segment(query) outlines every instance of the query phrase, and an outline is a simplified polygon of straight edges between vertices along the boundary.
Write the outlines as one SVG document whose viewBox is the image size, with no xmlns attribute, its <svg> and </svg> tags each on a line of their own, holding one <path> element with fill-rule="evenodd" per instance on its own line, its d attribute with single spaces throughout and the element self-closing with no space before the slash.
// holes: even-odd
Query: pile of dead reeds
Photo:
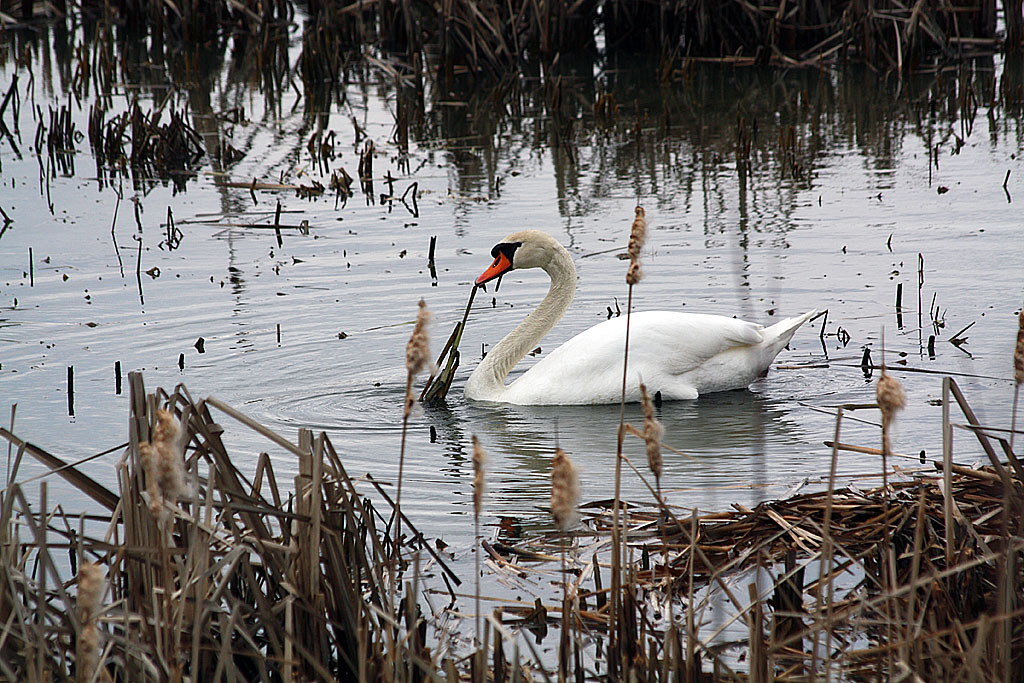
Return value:
<svg viewBox="0 0 1024 683">
<path fill-rule="evenodd" d="M 1024 586 L 1024 473 L 1005 437 L 980 424 L 953 379 L 944 379 L 945 399 L 960 407 L 991 462 L 982 468 L 959 465 L 952 460 L 950 420 L 946 417 L 947 457 L 926 467 L 900 470 L 907 479 L 865 490 L 831 485 L 825 490 L 717 513 L 686 512 L 664 504 L 624 504 L 620 533 L 625 555 L 619 600 L 612 600 L 616 520 L 611 499 L 588 504 L 585 527 L 574 535 L 569 568 L 557 569 L 568 539 L 561 533 L 527 539 L 514 545 L 488 544 L 493 568 L 512 580 L 527 568 L 548 565 L 551 575 L 570 573 L 574 598 L 572 643 L 580 651 L 592 646 L 595 636 L 609 638 L 604 664 L 613 678 L 653 680 L 849 680 L 885 680 L 911 674 L 918 680 L 1011 680 L 1024 664 L 1024 622 L 1019 597 Z M 560 605 L 538 601 L 536 605 L 504 607 L 505 622 L 539 631 L 559 622 Z M 835 450 L 881 453 L 836 443 Z M 995 457 L 999 447 L 1007 461 Z"/>
<path fill-rule="evenodd" d="M 428 626 L 443 632 L 451 611 L 420 612 L 419 556 L 434 566 L 451 591 L 460 582 L 405 516 L 396 535 L 394 506 L 384 515 L 358 490 L 326 435 L 303 430 L 293 444 L 212 397 L 196 402 L 183 387 L 146 395 L 140 374 L 131 374 L 129 442 L 101 454 L 124 451 L 117 465 L 118 492 L 110 491 L 75 467 L 0 428 L 16 451 L 0 511 L 0 675 L 10 680 L 337 680 L 515 679 L 553 669 L 560 679 L 671 680 L 877 680 L 910 672 L 924 680 L 976 677 L 1001 680 L 1020 667 L 1024 636 L 1018 596 L 1024 583 L 1024 477 L 1007 440 L 978 422 L 955 382 L 944 379 L 947 399 L 959 405 L 991 462 L 981 469 L 957 465 L 951 455 L 927 468 L 903 469 L 906 479 L 870 489 L 835 488 L 708 515 L 667 505 L 653 487 L 654 504 L 621 503 L 617 522 L 612 500 L 586 504 L 584 528 L 533 537 L 512 546 L 482 541 L 489 570 L 509 585 L 546 576 L 564 592 L 560 603 L 504 604 L 486 617 L 471 656 L 460 660 L 453 645 L 428 636 Z M 299 460 L 293 492 L 282 493 L 269 454 L 261 453 L 249 477 L 231 462 L 215 414 L 238 420 Z M 53 505 L 44 481 L 36 498 L 16 477 L 26 454 L 44 463 L 102 509 L 88 514 Z M 520 657 L 521 630 L 542 637 L 557 627 L 562 635 L 557 656 Z M 610 580 L 615 541 L 623 558 L 618 582 Z M 369 476 L 363 478 L 388 505 L 388 494 Z"/>
<path fill-rule="evenodd" d="M 212 398 L 195 402 L 184 388 L 146 395 L 140 374 L 131 374 L 130 438 L 117 465 L 118 492 L 112 492 L 74 467 L 1 429 L 0 434 L 16 447 L 16 456 L 0 511 L 0 677 L 6 680 L 175 681 L 421 680 L 453 665 L 425 643 L 426 625 L 416 600 L 394 598 L 418 593 L 416 580 L 396 586 L 412 552 L 432 553 L 410 521 L 403 523 L 402 550 L 395 548 L 387 531 L 394 522 L 358 493 L 327 436 L 300 429 L 298 443 L 286 440 Z M 283 497 L 269 455 L 261 454 L 250 477 L 239 471 L 226 451 L 214 410 L 248 425 L 299 460 L 294 492 Z M 25 454 L 41 460 L 101 506 L 102 513 L 80 514 L 53 503 L 43 482 L 36 502 L 15 478 Z M 433 557 L 450 582 L 459 583 L 439 557 Z"/>
</svg>

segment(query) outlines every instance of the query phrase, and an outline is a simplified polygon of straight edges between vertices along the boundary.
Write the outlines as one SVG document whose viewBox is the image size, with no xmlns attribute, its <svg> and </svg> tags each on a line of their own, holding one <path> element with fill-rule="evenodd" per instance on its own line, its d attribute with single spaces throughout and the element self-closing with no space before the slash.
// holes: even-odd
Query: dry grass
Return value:
<svg viewBox="0 0 1024 683">
<path fill-rule="evenodd" d="M 391 538 L 369 500 L 358 493 L 327 435 L 301 430 L 297 444 L 275 434 L 213 398 L 195 402 L 182 386 L 171 393 L 146 394 L 139 373 L 130 375 L 131 397 L 130 439 L 117 466 L 118 492 L 110 492 L 82 473 L 3 430 L 2 436 L 19 446 L 16 468 L 25 453 L 40 457 L 104 507 L 104 514 L 81 515 L 50 509 L 44 492 L 36 509 L 16 482 L 4 490 L 0 527 L 0 613 L 4 623 L 0 648 L 0 678 L 24 681 L 62 680 L 75 677 L 76 642 L 88 669 L 95 663 L 110 679 L 135 681 L 216 680 L 238 681 L 371 679 L 418 680 L 438 670 L 441 655 L 423 649 L 423 617 L 413 604 L 404 610 L 388 604 Z M 143 443 L 159 438 L 162 406 L 180 422 L 185 438 L 187 496 L 163 497 L 155 511 L 147 499 L 153 472 L 142 466 Z M 280 489 L 270 457 L 264 452 L 248 478 L 237 469 L 220 438 L 224 429 L 211 412 L 217 409 L 259 432 L 300 461 L 292 498 Z M 77 594 L 66 589 L 61 569 L 69 553 L 80 574 Z M 102 604 L 93 588 L 95 568 L 104 568 L 109 588 Z M 420 535 L 406 518 L 412 539 L 405 551 L 423 545 Z M 452 584 L 459 580 L 441 563 Z"/>
<path fill-rule="evenodd" d="M 560 604 L 508 605 L 485 617 L 471 658 L 454 660 L 446 611 L 422 615 L 417 555 L 427 553 L 451 586 L 460 582 L 404 515 L 409 540 L 400 550 L 417 570 L 405 584 L 391 574 L 394 536 L 348 474 L 327 435 L 301 430 L 297 442 L 288 441 L 213 398 L 195 402 L 184 388 L 146 395 L 140 374 L 131 374 L 130 438 L 117 465 L 118 491 L 113 493 L 61 460 L 1 429 L 0 434 L 18 449 L 12 482 L 26 453 L 43 461 L 98 504 L 104 514 L 77 514 L 49 504 L 45 483 L 35 506 L 16 482 L 3 491 L 0 524 L 0 674 L 10 680 L 280 680 L 504 680 L 547 669 L 564 680 L 602 676 L 615 661 L 618 678 L 644 680 L 845 680 L 913 674 L 923 679 L 995 680 L 1020 666 L 1024 643 L 1019 601 L 1024 569 L 1024 482 L 1017 466 L 1000 463 L 983 428 L 972 430 L 993 458 L 991 466 L 975 470 L 949 461 L 916 472 L 913 479 L 870 490 L 833 489 L 703 516 L 666 505 L 651 487 L 653 503 L 616 520 L 611 500 L 587 505 L 583 526 L 567 535 L 577 493 L 563 453 L 554 461 L 552 508 L 560 521 L 558 536 L 534 536 L 511 548 L 481 544 L 490 555 L 489 570 L 514 586 L 523 576 L 550 573 L 562 590 Z M 292 498 L 279 487 L 270 456 L 262 453 L 249 477 L 238 470 L 225 449 L 213 410 L 239 421 L 300 460 Z M 142 467 L 143 443 L 159 441 L 163 411 L 182 427 L 185 489 L 153 509 L 147 499 L 153 471 Z M 546 631 L 549 622 L 562 625 L 557 661 L 532 651 L 526 629 Z M 610 600 L 605 581 L 617 528 L 623 565 L 619 601 Z M 979 426 L 956 383 L 947 378 L 948 393 L 972 424 Z M 387 505 L 391 498 L 370 476 L 366 478 Z M 594 645 L 614 631 L 611 650 Z M 66 577 L 68 555 L 77 588 Z M 645 475 L 624 457 L 636 477 Z"/>
</svg>

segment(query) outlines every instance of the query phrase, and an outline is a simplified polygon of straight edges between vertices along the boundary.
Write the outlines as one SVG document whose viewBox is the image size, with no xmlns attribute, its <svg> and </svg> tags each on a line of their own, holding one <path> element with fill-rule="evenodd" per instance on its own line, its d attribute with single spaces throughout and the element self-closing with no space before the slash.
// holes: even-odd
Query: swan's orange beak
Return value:
<svg viewBox="0 0 1024 683">
<path fill-rule="evenodd" d="M 488 268 L 475 280 L 475 284 L 478 286 L 490 281 L 502 275 L 506 272 L 512 269 L 512 264 L 508 257 L 503 252 L 499 252 L 492 265 Z"/>
</svg>

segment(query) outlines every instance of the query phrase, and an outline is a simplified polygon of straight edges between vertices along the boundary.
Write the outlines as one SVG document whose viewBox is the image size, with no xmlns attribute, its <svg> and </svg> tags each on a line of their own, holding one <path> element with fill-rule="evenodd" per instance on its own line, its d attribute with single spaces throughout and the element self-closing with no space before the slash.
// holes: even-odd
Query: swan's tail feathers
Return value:
<svg viewBox="0 0 1024 683">
<path fill-rule="evenodd" d="M 785 347 L 790 341 L 798 329 L 806 322 L 819 314 L 819 310 L 815 309 L 801 315 L 785 319 L 765 329 L 763 333 L 765 345 L 773 349 L 773 357 Z"/>
</svg>

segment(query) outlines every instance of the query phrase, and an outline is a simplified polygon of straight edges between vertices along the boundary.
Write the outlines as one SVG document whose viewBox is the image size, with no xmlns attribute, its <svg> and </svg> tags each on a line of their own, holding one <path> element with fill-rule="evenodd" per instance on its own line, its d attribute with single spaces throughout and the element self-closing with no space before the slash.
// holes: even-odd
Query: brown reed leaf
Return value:
<svg viewBox="0 0 1024 683">
<path fill-rule="evenodd" d="M 576 523 L 578 516 L 576 509 L 580 498 L 580 488 L 577 469 L 568 456 L 561 448 L 557 448 L 552 464 L 551 510 L 556 524 L 561 531 L 566 531 Z"/>
<path fill-rule="evenodd" d="M 76 663 L 76 679 L 80 682 L 91 681 L 99 665 L 98 653 L 100 644 L 99 639 L 100 635 L 96 620 L 105 587 L 104 572 L 100 566 L 91 562 L 85 562 L 80 566 L 77 578 L 78 590 L 77 605 L 81 627 L 77 644 Z"/>
</svg>

